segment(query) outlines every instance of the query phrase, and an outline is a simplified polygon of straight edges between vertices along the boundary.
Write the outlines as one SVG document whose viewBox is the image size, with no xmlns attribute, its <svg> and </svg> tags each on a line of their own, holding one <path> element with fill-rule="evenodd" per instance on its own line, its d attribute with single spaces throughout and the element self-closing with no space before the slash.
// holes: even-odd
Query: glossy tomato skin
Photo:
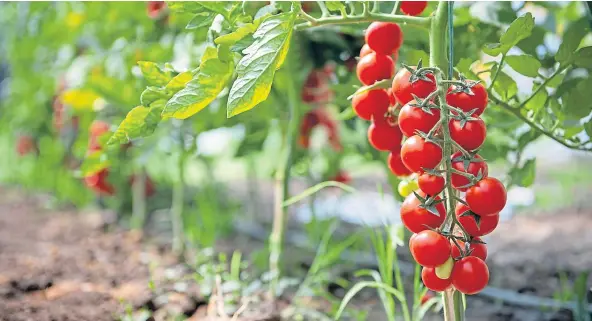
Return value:
<svg viewBox="0 0 592 321">
<path fill-rule="evenodd" d="M 444 189 L 445 185 L 445 181 L 444 177 L 437 175 L 432 175 L 428 173 L 422 173 L 418 178 L 418 184 L 420 189 L 427 194 L 432 196 L 437 195 Z"/>
<path fill-rule="evenodd" d="M 487 286 L 489 279 L 489 271 L 487 266 L 484 261 L 477 257 L 473 256 L 468 256 L 456 262 L 453 268 L 451 277 L 453 286 L 462 293 L 470 295 L 475 294 L 483 290 Z"/>
<path fill-rule="evenodd" d="M 382 151 L 387 151 L 396 152 L 400 150 L 401 146 L 402 134 L 397 124 L 391 124 L 383 118 L 384 119 L 378 119 L 374 118 L 372 122 L 368 129 L 368 139 L 370 144 L 376 149 Z"/>
<path fill-rule="evenodd" d="M 352 100 L 352 106 L 357 116 L 365 120 L 371 120 L 372 116 L 379 117 L 384 117 L 387 111 L 390 104 L 390 99 L 388 94 L 386 90 L 380 89 L 374 89 L 376 90 L 371 90 L 360 93 L 354 96 Z"/>
<path fill-rule="evenodd" d="M 451 156 L 452 160 L 452 168 L 457 170 L 471 174 L 475 176 L 481 171 L 483 177 L 487 177 L 488 173 L 488 165 L 484 160 L 480 162 L 471 162 L 466 170 L 463 161 L 460 160 L 454 161 L 463 155 L 461 152 L 456 152 Z M 462 187 L 470 183 L 469 179 L 463 176 L 458 174 L 452 173 L 451 178 L 451 185 L 456 189 L 460 191 L 466 191 L 469 187 Z M 477 154 L 474 158 L 482 160 L 482 158 Z"/>
<path fill-rule="evenodd" d="M 391 57 L 373 52 L 360 59 L 356 68 L 358 79 L 365 85 L 371 85 L 375 82 L 380 80 L 392 78 L 395 70 L 395 66 Z"/>
<path fill-rule="evenodd" d="M 449 122 L 449 126 L 450 134 L 451 138 L 466 150 L 472 151 L 480 147 L 484 142 L 486 138 L 486 127 L 484 122 L 480 117 L 475 120 L 471 120 L 466 122 L 462 128 L 461 125 L 461 121 L 454 119 Z"/>
<path fill-rule="evenodd" d="M 482 241 L 481 238 L 477 237 L 470 243 L 470 248 L 471 252 L 470 256 L 474 256 L 479 258 L 485 261 L 488 253 L 486 245 L 482 243 L 476 241 Z M 456 259 L 461 256 L 459 249 L 451 241 L 451 253 L 452 257 Z M 465 249 L 465 243 L 461 240 L 457 240 L 457 241 L 463 250 Z"/>
<path fill-rule="evenodd" d="M 442 158 L 442 150 L 440 146 L 432 142 L 426 142 L 425 139 L 415 134 L 406 140 L 401 148 L 401 157 L 403 162 L 407 168 L 414 172 L 420 173 L 424 171 L 423 168 L 432 169 L 436 167 L 440 162 Z"/>
<path fill-rule="evenodd" d="M 398 123 L 401 130 L 405 136 L 410 137 L 416 134 L 416 131 L 420 131 L 427 134 L 436 124 L 440 118 L 440 111 L 437 109 L 430 109 L 432 114 L 427 113 L 420 108 L 411 105 L 412 101 L 401 108 L 398 118 Z"/>
<path fill-rule="evenodd" d="M 367 45 L 369 44 L 364 44 L 361 49 L 360 52 L 359 57 L 361 58 L 373 52 L 375 52 Z"/>
<path fill-rule="evenodd" d="M 420 98 L 425 98 L 437 88 L 433 74 L 427 74 L 427 78 L 431 79 L 431 82 L 424 80 L 418 80 L 413 83 L 410 82 L 411 72 L 404 68 L 397 72 L 393 80 L 392 87 L 393 94 L 399 103 L 399 104 L 404 105 L 413 100 L 413 94 Z"/>
<path fill-rule="evenodd" d="M 506 190 L 502 182 L 495 178 L 491 177 L 487 177 L 478 182 L 473 186 L 468 189 L 465 196 L 467 203 L 473 212 L 482 216 L 493 215 L 500 212 L 505 206 L 507 199 L 507 195 Z"/>
<path fill-rule="evenodd" d="M 441 279 L 437 276 L 435 272 L 435 268 L 423 267 L 421 276 L 424 284 L 427 288 L 433 291 L 440 292 L 445 290 L 449 288 L 452 282 L 452 278 L 446 279 Z"/>
<path fill-rule="evenodd" d="M 403 41 L 403 34 L 398 24 L 386 22 L 372 22 L 366 31 L 365 36 L 366 44 L 375 52 L 385 55 L 389 55 L 399 49 Z"/>
<path fill-rule="evenodd" d="M 463 204 L 459 202 L 456 207 L 455 212 L 459 223 L 463 226 L 467 233 L 473 237 L 478 237 L 486 235 L 491 233 L 497 226 L 499 222 L 499 212 L 493 215 L 483 216 L 477 214 L 473 214 L 479 216 L 480 220 L 479 226 L 478 226 L 475 218 L 470 215 L 464 216 L 460 216 L 468 210 L 470 210 L 470 208 Z"/>
<path fill-rule="evenodd" d="M 401 159 L 400 152 L 391 152 L 388 156 L 387 162 L 390 170 L 393 174 L 399 177 L 405 177 L 411 175 L 413 172 L 408 169 L 403 163 Z"/>
<path fill-rule="evenodd" d="M 388 96 L 389 94 L 390 106 L 395 106 L 397 103 L 396 99 L 393 94 L 392 92 L 392 88 L 388 88 L 387 90 Z"/>
<path fill-rule="evenodd" d="M 416 233 L 426 230 L 429 228 L 438 228 L 444 221 L 446 212 L 444 204 L 440 203 L 435 206 L 440 215 L 438 216 L 420 207 L 421 203 L 413 193 L 405 198 L 400 210 L 401 219 L 403 223 L 411 232 Z M 424 198 L 427 197 L 425 193 L 418 190 L 417 194 Z M 436 201 L 440 199 L 440 197 L 436 197 Z"/>
<path fill-rule="evenodd" d="M 488 96 L 486 88 L 480 83 L 471 88 L 474 95 L 469 95 L 463 92 L 457 93 L 450 93 L 456 88 L 454 84 L 449 88 L 446 96 L 446 100 L 447 104 L 457 108 L 461 109 L 466 112 L 477 109 L 472 116 L 480 116 L 484 111 L 487 106 L 488 100 Z"/>
<path fill-rule="evenodd" d="M 418 233 L 409 244 L 410 250 L 412 255 L 417 262 L 419 264 L 425 267 L 434 267 L 434 268 L 443 264 L 449 259 L 451 252 L 451 248 L 450 243 L 447 238 L 437 232 L 430 230 L 425 230 Z"/>
<path fill-rule="evenodd" d="M 400 8 L 403 13 L 410 16 L 418 16 L 424 11 L 428 4 L 427 1 L 401 1 L 401 3 Z"/>
</svg>

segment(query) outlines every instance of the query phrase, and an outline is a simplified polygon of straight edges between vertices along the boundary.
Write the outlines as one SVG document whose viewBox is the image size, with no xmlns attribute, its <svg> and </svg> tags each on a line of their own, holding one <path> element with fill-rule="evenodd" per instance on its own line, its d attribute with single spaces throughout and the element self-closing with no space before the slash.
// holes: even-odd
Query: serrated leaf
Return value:
<svg viewBox="0 0 592 321">
<path fill-rule="evenodd" d="M 522 187 L 530 187 L 534 183 L 536 166 L 536 159 L 533 158 L 526 161 L 522 167 L 514 169 L 510 174 L 512 182 L 512 184 Z"/>
<path fill-rule="evenodd" d="M 110 166 L 110 162 L 107 155 L 102 151 L 96 151 L 89 154 L 85 157 L 81 165 L 80 164 L 80 169 L 83 175 L 86 176 L 96 173 Z"/>
<path fill-rule="evenodd" d="M 163 86 L 167 84 L 171 80 L 172 76 L 169 71 L 165 71 L 159 67 L 156 63 L 147 61 L 139 61 L 138 64 L 143 75 L 149 85 L 154 86 Z"/>
<path fill-rule="evenodd" d="M 108 141 L 107 145 L 121 144 L 129 142 L 132 139 L 151 135 L 161 119 L 161 113 L 165 102 L 161 100 L 153 103 L 154 104 L 150 108 L 142 106 L 138 106 L 134 108 L 129 112 Z"/>
<path fill-rule="evenodd" d="M 185 28 L 186 29 L 190 30 L 202 28 L 210 26 L 214 20 L 215 14 L 205 13 L 199 13 L 194 16 L 188 23 Z"/>
<path fill-rule="evenodd" d="M 61 97 L 63 103 L 70 106 L 75 110 L 81 111 L 86 110 L 93 110 L 93 107 L 96 100 L 101 97 L 94 91 L 90 89 L 71 89 L 64 92 Z"/>
<path fill-rule="evenodd" d="M 491 56 L 496 56 L 500 54 L 506 54 L 512 47 L 516 45 L 522 40 L 529 37 L 534 27 L 534 19 L 531 13 L 526 13 L 525 15 L 518 18 L 512 22 L 508 28 L 502 35 L 499 43 L 491 44 L 486 44 L 482 51 Z"/>
<path fill-rule="evenodd" d="M 340 11 L 344 9 L 345 9 L 345 5 L 340 1 L 325 1 L 326 8 L 330 11 Z"/>
<path fill-rule="evenodd" d="M 587 18 L 582 18 L 576 22 L 571 24 L 563 34 L 563 41 L 560 46 L 555 56 L 555 60 L 562 65 L 566 65 L 572 63 L 576 56 L 575 53 L 580 44 L 582 40 L 590 31 L 590 26 Z"/>
<path fill-rule="evenodd" d="M 232 45 L 239 41 L 248 35 L 254 33 L 260 24 L 261 20 L 256 20 L 252 23 L 248 23 L 240 27 L 234 31 L 228 34 L 220 36 L 213 41 L 218 44 Z"/>
<path fill-rule="evenodd" d="M 179 119 L 185 119 L 199 112 L 214 100 L 226 86 L 232 75 L 233 71 L 233 66 L 232 61 L 226 62 L 221 61 L 217 56 L 217 52 L 214 47 L 207 48 L 197 73 L 192 80 L 187 83 L 185 87 L 173 95 L 173 97 L 167 102 L 163 112 L 163 117 L 171 117 Z"/>
<path fill-rule="evenodd" d="M 521 74 L 529 77 L 533 77 L 533 78 L 538 76 L 538 72 L 541 67 L 540 61 L 532 56 L 528 55 L 513 55 L 509 56 L 506 56 L 506 62 L 517 72 Z"/>
<path fill-rule="evenodd" d="M 283 13 L 283 14 L 272 16 L 264 20 L 256 31 L 253 36 L 256 41 L 244 50 L 245 55 L 239 62 L 237 68 L 237 78 L 231 87 L 228 99 L 227 116 L 231 117 L 251 109 L 259 103 L 268 97 L 276 70 L 280 68 L 284 61 L 288 51 L 296 15 L 292 13 Z"/>
<path fill-rule="evenodd" d="M 584 68 L 591 68 L 592 70 L 592 46 L 587 46 L 589 47 L 585 47 L 578 49 L 578 50 L 575 54 L 574 62 L 576 66 Z"/>
</svg>

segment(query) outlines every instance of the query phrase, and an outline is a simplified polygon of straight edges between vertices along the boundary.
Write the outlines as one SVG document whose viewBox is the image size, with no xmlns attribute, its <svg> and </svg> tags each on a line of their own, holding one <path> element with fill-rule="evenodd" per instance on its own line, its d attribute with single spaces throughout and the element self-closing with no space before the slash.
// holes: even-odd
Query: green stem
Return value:
<svg viewBox="0 0 592 321">
<path fill-rule="evenodd" d="M 391 12 L 392 15 L 395 15 L 398 10 L 400 6 L 400 1 L 396 0 L 398 1 L 395 1 L 395 3 Z"/>
<path fill-rule="evenodd" d="M 421 27 L 426 27 L 430 24 L 431 18 L 427 17 L 419 17 L 400 15 L 395 15 L 380 13 L 374 13 L 369 11 L 358 15 L 351 15 L 346 17 L 340 16 L 330 16 L 312 20 L 308 19 L 309 21 L 295 25 L 295 30 L 302 30 L 310 28 L 328 25 L 345 24 L 360 23 L 378 21 L 400 23 L 406 23 Z"/>
<path fill-rule="evenodd" d="M 545 80 L 528 98 L 519 105 L 517 109 L 521 109 L 542 90 L 544 89 L 551 80 L 563 71 L 567 69 L 567 68 L 572 65 L 567 65 L 559 68 L 549 77 L 545 79 Z"/>
<path fill-rule="evenodd" d="M 506 56 L 507 55 L 503 54 L 501 59 L 499 63 L 495 73 L 493 77 L 490 85 L 488 89 L 489 90 L 491 90 L 492 89 L 494 84 L 497 79 L 499 74 L 503 67 L 503 66 Z"/>
<path fill-rule="evenodd" d="M 137 230 L 141 230 L 144 228 L 146 213 L 146 175 L 142 166 L 136 172 L 134 176 L 134 181 L 132 187 L 132 228 Z"/>
<path fill-rule="evenodd" d="M 285 224 L 286 208 L 283 204 L 288 197 L 289 192 L 290 169 L 295 148 L 295 143 L 297 131 L 301 116 L 298 107 L 299 107 L 296 85 L 292 77 L 285 77 L 289 82 L 287 87 L 288 95 L 288 102 L 289 114 L 287 118 L 288 122 L 288 130 L 283 144 L 282 153 L 275 175 L 274 194 L 274 213 L 271 232 L 269 242 L 270 258 L 269 256 L 270 273 L 272 277 L 271 288 L 272 294 L 275 296 L 281 273 L 280 263 L 285 235 Z M 290 56 L 286 62 L 286 70 L 290 70 L 291 65 Z"/>
<path fill-rule="evenodd" d="M 172 249 L 175 254 L 182 255 L 184 251 L 185 245 L 183 231 L 183 220 L 184 196 L 185 190 L 184 179 L 186 154 L 182 140 L 179 143 L 179 152 L 177 168 L 177 177 L 174 182 L 173 189 L 171 212 L 172 218 L 173 240 Z M 179 130 L 181 134 L 182 126 L 179 126 L 178 130 Z"/>
</svg>

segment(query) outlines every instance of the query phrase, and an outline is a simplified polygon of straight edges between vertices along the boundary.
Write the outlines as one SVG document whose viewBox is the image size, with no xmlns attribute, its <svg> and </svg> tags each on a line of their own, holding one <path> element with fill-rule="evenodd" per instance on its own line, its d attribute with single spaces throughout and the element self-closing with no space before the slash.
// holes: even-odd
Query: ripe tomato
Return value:
<svg viewBox="0 0 592 321">
<path fill-rule="evenodd" d="M 342 147 L 337 125 L 335 121 L 325 109 L 320 107 L 306 113 L 300 126 L 299 145 L 305 149 L 309 148 L 310 142 L 310 136 L 312 131 L 316 126 L 321 125 L 327 130 L 329 142 L 334 150 L 340 151 Z"/>
<path fill-rule="evenodd" d="M 464 127 L 461 127 L 461 121 L 454 119 L 450 120 L 449 124 L 450 134 L 452 139 L 462 147 L 466 150 L 472 151 L 478 148 L 482 145 L 485 140 L 486 136 L 486 127 L 484 122 L 480 117 L 475 120 L 467 121 L 464 125 Z"/>
<path fill-rule="evenodd" d="M 400 8 L 403 13 L 410 16 L 418 16 L 424 11 L 428 4 L 427 1 L 401 1 L 401 3 Z"/>
<path fill-rule="evenodd" d="M 421 202 L 413 193 L 407 196 L 401 207 L 400 212 L 402 222 L 411 232 L 416 233 L 426 230 L 429 228 L 437 228 L 444 222 L 446 211 L 443 202 L 436 204 L 435 208 L 439 215 L 430 212 L 426 209 L 421 207 Z M 418 190 L 417 194 L 422 198 L 426 198 L 428 196 L 423 192 Z M 434 200 L 440 200 L 440 196 L 436 196 Z"/>
<path fill-rule="evenodd" d="M 465 168 L 465 161 L 468 158 L 460 152 L 456 152 L 451 156 L 452 160 L 452 168 L 457 170 L 471 174 L 475 176 L 481 171 L 483 177 L 487 177 L 488 173 L 488 165 L 477 153 L 474 157 L 475 160 L 470 162 L 468 160 L 468 167 Z M 451 185 L 456 189 L 460 191 L 466 191 L 469 187 L 461 187 L 470 183 L 469 179 L 463 176 L 458 174 L 452 173 L 451 178 Z"/>
<path fill-rule="evenodd" d="M 361 58 L 373 52 L 375 52 L 367 45 L 369 44 L 364 44 L 361 49 L 359 55 L 360 59 Z"/>
<path fill-rule="evenodd" d="M 376 149 L 382 151 L 387 151 L 398 152 L 401 148 L 402 134 L 397 124 L 392 124 L 384 118 L 374 118 L 371 124 L 368 129 L 368 139 L 370 144 Z"/>
<path fill-rule="evenodd" d="M 311 71 L 308 76 L 303 86 L 301 96 L 303 101 L 307 103 L 323 103 L 325 104 L 332 100 L 333 96 L 330 86 L 330 79 L 331 71 L 320 68 Z M 328 64 L 325 68 L 331 67 Z"/>
<path fill-rule="evenodd" d="M 449 288 L 452 282 L 452 278 L 446 279 L 440 279 L 435 273 L 435 268 L 424 267 L 421 274 L 424 285 L 429 289 L 433 291 L 440 292 L 445 290 Z"/>
<path fill-rule="evenodd" d="M 395 175 L 399 177 L 403 177 L 411 175 L 413 172 L 410 171 L 403 163 L 401 159 L 400 152 L 390 152 L 387 160 L 390 171 Z"/>
<path fill-rule="evenodd" d="M 389 96 L 390 106 L 395 106 L 397 103 L 396 99 L 393 94 L 392 92 L 392 88 L 388 88 L 387 91 L 387 92 Z"/>
<path fill-rule="evenodd" d="M 464 228 L 468 234 L 469 234 L 473 237 L 478 237 L 486 235 L 492 232 L 497 226 L 499 222 L 499 214 L 497 213 L 493 215 L 483 216 L 477 214 L 471 211 L 469 207 L 459 202 L 456 207 L 455 212 L 459 222 Z M 460 216 L 467 211 L 470 211 L 469 215 Z M 479 221 L 479 226 L 477 223 L 477 218 Z"/>
<path fill-rule="evenodd" d="M 399 104 L 404 105 L 410 102 L 413 98 L 412 94 L 413 94 L 420 98 L 424 98 L 437 89 L 433 74 L 427 74 L 426 77 L 432 81 L 430 81 L 419 79 L 412 83 L 410 82 L 411 72 L 404 68 L 399 70 L 393 79 L 392 88 L 393 93 Z"/>
<path fill-rule="evenodd" d="M 507 199 L 507 195 L 506 190 L 502 182 L 495 178 L 491 177 L 488 177 L 481 180 L 467 190 L 465 198 L 466 198 L 467 203 L 473 212 L 482 216 L 493 215 L 500 212 L 505 206 Z"/>
<path fill-rule="evenodd" d="M 147 6 L 147 13 L 150 18 L 158 18 L 165 7 L 166 5 L 164 1 L 148 1 Z"/>
<path fill-rule="evenodd" d="M 478 116 L 482 114 L 487 106 L 488 100 L 488 96 L 486 88 L 480 83 L 479 83 L 469 89 L 473 92 L 473 96 L 463 92 L 453 93 L 451 92 L 457 88 L 454 84 L 449 88 L 446 96 L 446 100 L 447 104 L 457 108 L 461 109 L 466 112 L 471 111 L 469 110 L 477 109 L 473 114 L 473 116 Z"/>
<path fill-rule="evenodd" d="M 425 267 L 436 267 L 442 265 L 449 259 L 451 251 L 451 247 L 447 238 L 437 232 L 430 230 L 425 230 L 418 233 L 409 244 L 410 250 L 413 257 L 417 262 L 419 264 Z"/>
<path fill-rule="evenodd" d="M 473 256 L 467 256 L 456 262 L 451 275 L 452 283 L 455 288 L 462 293 L 467 294 L 475 294 L 481 291 L 486 287 L 489 280 L 489 271 L 487 266 L 484 261 L 477 257 Z"/>
<path fill-rule="evenodd" d="M 372 22 L 366 31 L 365 40 L 371 50 L 377 53 L 388 55 L 399 49 L 403 41 L 403 35 L 401 29 L 398 24 L 386 22 Z"/>
<path fill-rule="evenodd" d="M 417 135 L 414 135 L 407 139 L 401 147 L 401 158 L 406 167 L 412 171 L 418 173 L 423 172 L 423 168 L 432 169 L 436 167 L 440 162 L 442 158 L 442 150 L 440 146 L 432 142 L 426 142 L 425 139 Z"/>
<path fill-rule="evenodd" d="M 36 143 L 32 136 L 26 135 L 22 135 L 24 136 L 19 136 L 17 140 L 16 149 L 19 156 L 23 156 L 30 153 L 34 152 L 36 149 Z"/>
<path fill-rule="evenodd" d="M 397 188 L 398 192 L 402 197 L 406 197 L 418 189 L 418 185 L 416 181 L 414 180 L 404 180 L 400 181 Z"/>
<path fill-rule="evenodd" d="M 427 173 L 422 173 L 418 178 L 418 184 L 420 189 L 427 194 L 433 196 L 437 195 L 444 189 L 445 185 L 445 181 L 444 177 L 436 175 L 432 175 Z"/>
<path fill-rule="evenodd" d="M 358 78 L 364 85 L 371 85 L 375 82 L 380 80 L 392 78 L 395 70 L 395 66 L 393 60 L 388 55 L 379 54 L 372 52 L 359 60 L 356 70 Z"/>
<path fill-rule="evenodd" d="M 485 261 L 487 257 L 487 248 L 485 244 L 478 242 L 482 241 L 480 237 L 476 237 L 470 243 L 469 250 L 472 250 L 470 256 L 474 256 L 479 258 Z M 451 242 L 451 254 L 453 258 L 457 258 L 461 256 L 460 252 L 456 245 Z M 465 243 L 461 240 L 457 240 L 457 241 L 463 250 L 465 249 Z"/>
<path fill-rule="evenodd" d="M 427 292 L 421 297 L 420 301 L 421 305 L 423 305 L 427 303 L 430 299 L 434 297 L 433 293 L 431 292 Z M 423 269 L 422 271 L 422 280 L 423 278 Z"/>
<path fill-rule="evenodd" d="M 105 168 L 97 172 L 87 176 L 84 178 L 86 186 L 96 192 L 97 194 L 114 195 L 115 191 L 113 186 L 109 183 L 107 179 L 109 174 L 109 170 Z"/>
<path fill-rule="evenodd" d="M 339 182 L 345 184 L 349 184 L 347 183 L 351 182 L 351 177 L 347 172 L 340 170 L 337 174 L 337 175 L 330 179 L 330 180 Z"/>
<path fill-rule="evenodd" d="M 388 94 L 386 90 L 380 89 L 374 89 L 376 90 L 371 90 L 360 93 L 354 96 L 352 102 L 352 106 L 356 115 L 365 120 L 371 120 L 373 115 L 376 118 L 380 117 L 384 117 L 384 115 L 388 110 L 390 103 L 390 99 Z"/>
<path fill-rule="evenodd" d="M 440 118 L 440 109 L 428 109 L 432 114 L 427 113 L 419 107 L 412 106 L 413 101 L 412 101 L 401 108 L 398 118 L 398 123 L 401 130 L 405 136 L 410 137 L 416 134 L 416 129 L 424 133 L 428 133 L 436 124 Z"/>
</svg>

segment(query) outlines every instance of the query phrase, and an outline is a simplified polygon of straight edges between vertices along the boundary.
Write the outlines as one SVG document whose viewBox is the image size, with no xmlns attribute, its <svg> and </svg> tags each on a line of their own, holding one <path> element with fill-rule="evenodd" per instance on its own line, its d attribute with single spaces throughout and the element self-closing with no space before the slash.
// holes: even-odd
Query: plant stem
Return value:
<svg viewBox="0 0 592 321">
<path fill-rule="evenodd" d="M 500 72 L 502 70 L 506 55 L 504 53 L 499 63 L 495 73 L 493 77 L 490 85 L 488 89 L 489 90 L 491 90 L 493 88 L 494 84 L 497 79 Z"/>
<path fill-rule="evenodd" d="M 146 213 L 146 174 L 142 166 L 136 172 L 134 176 L 134 181 L 132 187 L 132 228 L 137 230 L 141 230 L 144 228 Z"/>
<path fill-rule="evenodd" d="M 360 23 L 378 21 L 400 23 L 408 23 L 408 24 L 422 27 L 426 27 L 430 24 L 431 18 L 429 17 L 419 17 L 400 15 L 396 15 L 380 13 L 374 13 L 368 11 L 359 15 L 351 15 L 346 17 L 340 16 L 330 16 L 312 20 L 307 17 L 307 22 L 302 23 L 295 25 L 295 30 L 300 30 L 327 25 L 344 24 Z"/>
<path fill-rule="evenodd" d="M 295 144 L 296 135 L 301 116 L 298 107 L 298 98 L 296 94 L 296 85 L 292 77 L 285 77 L 289 82 L 287 87 L 288 95 L 288 103 L 289 113 L 287 118 L 288 122 L 288 130 L 283 144 L 282 153 L 275 175 L 274 194 L 274 213 L 272 225 L 272 229 L 269 241 L 269 247 L 270 255 L 269 259 L 270 271 L 272 277 L 271 286 L 272 295 L 275 295 L 281 274 L 280 263 L 284 241 L 286 208 L 283 204 L 288 197 L 289 193 L 289 189 L 290 171 Z M 291 67 L 291 57 L 288 57 L 285 69 L 290 73 Z"/>
<path fill-rule="evenodd" d="M 172 218 L 173 240 L 172 249 L 175 254 L 182 255 L 185 249 L 183 221 L 184 196 L 185 190 L 184 179 L 185 169 L 186 151 L 184 150 L 184 146 L 182 138 L 182 124 L 180 124 L 178 128 L 179 132 L 179 153 L 177 167 L 177 177 L 174 182 L 173 189 L 171 212 Z"/>
<path fill-rule="evenodd" d="M 555 77 L 570 66 L 572 65 L 567 65 L 557 69 L 552 75 L 545 79 L 545 80 L 528 98 L 521 103 L 520 104 L 517 109 L 521 109 L 542 90 L 546 87 L 549 82 Z"/>
</svg>

